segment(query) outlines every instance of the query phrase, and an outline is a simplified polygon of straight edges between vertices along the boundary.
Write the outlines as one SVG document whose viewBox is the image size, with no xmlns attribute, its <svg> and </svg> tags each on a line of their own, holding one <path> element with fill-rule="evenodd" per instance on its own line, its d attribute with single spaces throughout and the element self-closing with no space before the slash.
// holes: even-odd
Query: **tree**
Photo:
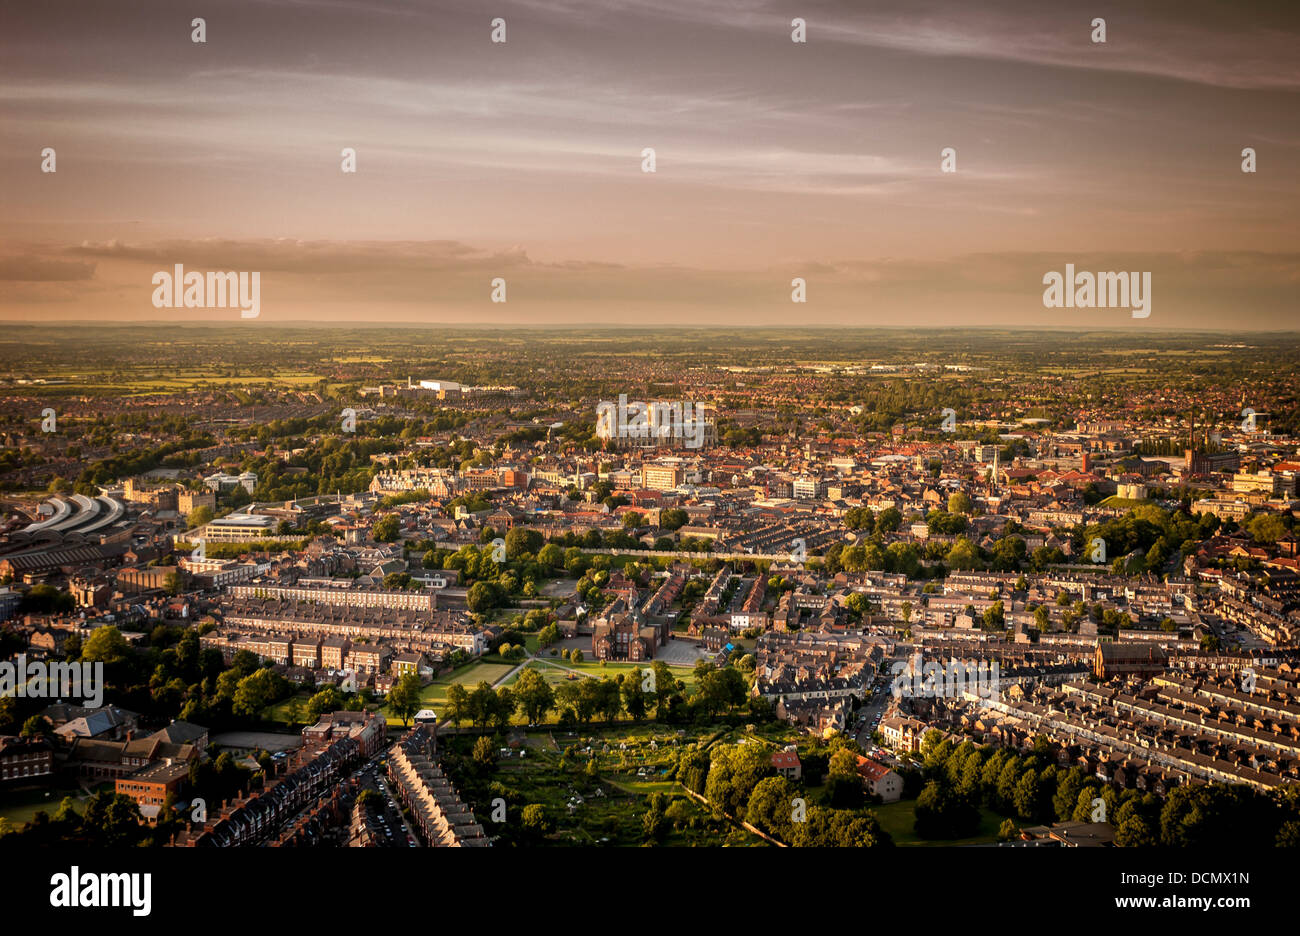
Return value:
<svg viewBox="0 0 1300 936">
<path fill-rule="evenodd" d="M 521 816 L 522 825 L 525 830 L 536 836 L 546 836 L 554 829 L 554 823 L 550 818 L 542 804 L 533 803 L 525 806 L 522 811 Z"/>
<path fill-rule="evenodd" d="M 660 527 L 667 531 L 675 531 L 686 525 L 689 521 L 689 515 L 683 510 L 679 508 L 668 508 L 660 511 Z"/>
<path fill-rule="evenodd" d="M 318 720 L 323 713 L 342 710 L 344 702 L 342 692 L 336 687 L 331 686 L 317 692 L 308 699 L 307 710 L 309 719 L 314 722 Z"/>
<path fill-rule="evenodd" d="M 1274 544 L 1286 534 L 1286 528 L 1281 518 L 1274 514 L 1261 514 L 1246 522 L 1246 529 L 1257 543 L 1268 545 Z"/>
<path fill-rule="evenodd" d="M 400 532 L 400 519 L 397 514 L 387 514 L 376 521 L 372 529 L 372 538 L 377 542 L 394 542 L 398 539 Z"/>
<path fill-rule="evenodd" d="M 972 501 L 966 493 L 959 491 L 951 494 L 948 500 L 947 509 L 950 514 L 958 514 L 969 515 L 973 509 Z"/>
<path fill-rule="evenodd" d="M 998 540 L 991 551 L 992 567 L 997 571 L 1016 571 L 1026 556 L 1027 548 L 1024 539 L 1018 536 L 1008 535 Z"/>
<path fill-rule="evenodd" d="M 644 836 L 648 842 L 660 842 L 669 828 L 669 821 L 665 804 L 667 799 L 663 792 L 654 792 L 648 798 L 648 810 L 642 816 Z"/>
<path fill-rule="evenodd" d="M 497 707 L 497 697 L 489 684 L 485 681 L 480 681 L 476 687 L 469 693 L 468 702 L 468 714 L 471 722 L 475 727 L 486 728 L 492 721 Z"/>
<path fill-rule="evenodd" d="M 468 692 L 462 683 L 452 683 L 448 688 L 445 695 L 445 716 L 452 720 L 454 726 L 459 727 L 461 721 L 470 720 L 470 705 Z"/>
<path fill-rule="evenodd" d="M 857 755 L 852 751 L 846 748 L 841 748 L 832 754 L 829 761 L 828 778 L 833 779 L 858 779 L 857 766 Z"/>
<path fill-rule="evenodd" d="M 303 706 L 302 700 L 296 695 L 289 700 L 285 712 L 288 723 L 291 727 L 297 726 L 302 716 Z"/>
<path fill-rule="evenodd" d="M 239 681 L 233 700 L 234 714 L 255 717 L 268 705 L 277 699 L 283 692 L 285 680 L 269 668 L 263 668 Z"/>
<path fill-rule="evenodd" d="M 805 822 L 793 824 L 794 831 L 792 844 L 796 847 L 827 847 L 850 848 L 888 846 L 892 845 L 892 839 L 880 826 L 874 815 L 862 816 L 850 811 L 813 806 L 807 810 Z"/>
<path fill-rule="evenodd" d="M 707 661 L 701 661 L 709 668 L 697 676 L 696 690 L 693 703 L 702 707 L 711 717 L 743 703 L 747 696 L 747 685 L 742 675 L 730 665 L 719 670 Z"/>
<path fill-rule="evenodd" d="M 507 686 L 501 686 L 496 689 L 491 709 L 492 722 L 501 732 L 508 728 L 510 719 L 516 707 L 516 701 L 511 688 Z"/>
<path fill-rule="evenodd" d="M 619 684 L 608 676 L 599 680 L 587 680 L 588 683 L 596 685 L 595 693 L 595 709 L 606 721 L 615 721 L 623 710 L 622 698 Z"/>
<path fill-rule="evenodd" d="M 917 800 L 915 811 L 915 833 L 921 837 L 929 839 L 958 838 L 970 836 L 978 830 L 980 819 L 979 811 L 969 802 L 948 787 L 936 781 L 931 781 L 926 784 Z"/>
<path fill-rule="evenodd" d="M 515 526 L 508 531 L 505 537 L 506 559 L 515 560 L 527 554 L 535 555 L 545 546 L 545 539 L 541 532 L 522 526 Z"/>
<path fill-rule="evenodd" d="M 422 681 L 416 672 L 407 672 L 394 684 L 388 695 L 388 708 L 390 712 L 401 720 L 404 728 L 408 726 L 411 718 L 420 710 L 422 703 L 421 697 Z"/>
<path fill-rule="evenodd" d="M 1157 824 L 1139 813 L 1134 811 L 1118 822 L 1115 834 L 1115 845 L 1122 847 L 1147 847 L 1160 845 L 1159 830 Z"/>
<path fill-rule="evenodd" d="M 20 732 L 21 737 L 47 737 L 52 736 L 53 732 L 52 724 L 46 716 L 33 715 L 24 722 Z"/>
<path fill-rule="evenodd" d="M 963 535 L 956 540 L 945 558 L 945 563 L 950 567 L 958 570 L 967 571 L 975 568 L 981 564 L 981 560 L 978 547 Z"/>
<path fill-rule="evenodd" d="M 746 821 L 768 832 L 783 841 L 789 842 L 793 836 L 793 821 L 794 801 L 798 796 L 798 788 L 786 778 L 779 776 L 771 776 L 763 779 L 756 784 L 750 795 L 746 811 Z"/>
<path fill-rule="evenodd" d="M 181 593 L 184 588 L 184 579 L 178 572 L 171 572 L 166 575 L 164 579 L 164 590 L 168 595 L 175 596 Z"/>
<path fill-rule="evenodd" d="M 400 590 L 405 589 L 412 583 L 412 578 L 410 574 L 405 572 L 394 572 L 386 574 L 382 581 L 383 587 L 388 590 Z"/>
<path fill-rule="evenodd" d="M 502 603 L 503 598 L 500 587 L 489 581 L 477 581 L 469 588 L 466 598 L 467 606 L 470 611 L 476 613 L 481 613 L 497 607 Z"/>
<path fill-rule="evenodd" d="M 639 722 L 645 717 L 647 709 L 646 696 L 642 689 L 643 675 L 639 666 L 630 673 L 622 677 L 621 691 L 623 700 L 623 706 L 634 722 Z"/>
<path fill-rule="evenodd" d="M 82 831 L 91 831 L 100 844 L 111 847 L 137 845 L 148 831 L 136 801 L 124 795 L 108 791 L 102 791 L 90 797 L 83 815 Z"/>
<path fill-rule="evenodd" d="M 1070 820 L 1079 797 L 1079 793 L 1085 782 L 1085 776 L 1083 770 L 1078 767 L 1074 767 L 1058 775 L 1057 785 L 1053 800 L 1053 805 L 1056 817 L 1060 821 Z"/>
<path fill-rule="evenodd" d="M 651 667 L 654 677 L 654 689 L 656 712 L 656 717 L 661 719 L 666 715 L 668 699 L 675 693 L 677 681 L 669 666 L 664 661 L 654 661 Z"/>
<path fill-rule="evenodd" d="M 859 618 L 866 614 L 870 608 L 870 603 L 866 595 L 860 592 L 853 592 L 845 598 L 844 603 L 845 607 L 854 615 Z"/>
<path fill-rule="evenodd" d="M 492 739 L 486 735 L 482 735 L 475 741 L 472 751 L 472 761 L 482 769 L 489 771 L 495 768 L 497 761 L 497 753 Z"/>
<path fill-rule="evenodd" d="M 555 700 L 554 691 L 539 671 L 532 668 L 525 668 L 513 685 L 515 702 L 530 724 L 539 723 L 544 720 L 546 713 L 553 707 Z"/>
<path fill-rule="evenodd" d="M 1028 821 L 1037 821 L 1044 809 L 1044 795 L 1047 791 L 1044 786 L 1037 771 L 1030 769 L 1025 772 L 1017 784 L 1013 798 L 1014 803 L 1018 816 L 1022 819 Z"/>
<path fill-rule="evenodd" d="M 769 755 L 756 744 L 717 746 L 712 752 L 704 794 L 716 811 L 725 811 L 738 818 L 743 818 L 745 805 L 758 782 L 773 773 Z"/>
<path fill-rule="evenodd" d="M 103 662 L 106 666 L 121 663 L 128 659 L 131 652 L 130 645 L 114 625 L 105 625 L 95 629 L 84 643 L 81 656 L 82 662 Z"/>
<path fill-rule="evenodd" d="M 558 545 L 552 543 L 544 546 L 537 552 L 537 559 L 542 565 L 552 569 L 557 569 L 563 567 L 565 558 L 564 550 Z"/>
</svg>

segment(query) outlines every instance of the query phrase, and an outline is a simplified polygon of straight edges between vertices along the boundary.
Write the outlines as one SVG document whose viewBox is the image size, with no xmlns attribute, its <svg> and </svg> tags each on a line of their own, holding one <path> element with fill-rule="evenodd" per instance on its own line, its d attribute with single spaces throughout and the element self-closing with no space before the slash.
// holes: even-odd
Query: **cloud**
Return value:
<svg viewBox="0 0 1300 936">
<path fill-rule="evenodd" d="M 824 42 L 897 50 L 927 58 L 960 57 L 1024 63 L 1033 65 L 1133 73 L 1229 88 L 1300 90 L 1300 71 L 1294 51 L 1300 39 L 1294 4 L 1282 3 L 1273 8 L 1252 7 L 1249 14 L 1239 7 L 1214 0 L 1182 0 L 1176 3 L 1113 6 L 1103 2 L 1083 13 L 1075 4 L 1057 7 L 1034 0 L 990 0 L 976 4 L 961 0 L 874 0 L 869 4 L 845 0 L 807 0 L 796 8 L 780 0 L 733 0 L 724 4 L 682 0 L 658 0 L 652 5 L 636 0 L 524 0 L 533 11 L 561 18 L 591 17 L 596 10 L 605 20 L 643 17 L 784 37 L 794 15 L 806 19 L 809 47 Z M 1107 19 L 1107 43 L 1091 43 L 1092 17 Z"/>
<path fill-rule="evenodd" d="M 991 251 L 955 254 L 944 258 L 877 257 L 803 258 L 730 269 L 700 264 L 613 264 L 576 256 L 538 263 L 524 245 L 492 250 L 464 241 L 304 241 L 289 239 L 202 239 L 131 243 L 109 241 L 58 248 L 46 244 L 11 250 L 28 279 L 38 271 L 95 270 L 95 275 L 59 282 L 33 282 L 10 290 L 0 316 L 36 317 L 87 318 L 157 319 L 150 301 L 152 272 L 180 263 L 188 270 L 262 271 L 263 317 L 272 322 L 307 318 L 324 323 L 443 322 L 548 325 L 597 321 L 610 324 L 711 325 L 718 324 L 889 325 L 904 319 L 912 326 L 992 325 L 1125 327 L 1124 311 L 1044 310 L 1042 276 L 1072 263 L 1079 272 L 1151 271 L 1153 316 L 1143 327 L 1221 327 L 1230 308 L 1233 327 L 1241 330 L 1291 328 L 1300 263 L 1299 252 L 1219 251 Z M 509 303 L 490 302 L 490 282 L 497 275 L 508 279 Z M 791 278 L 806 278 L 809 301 L 796 307 L 790 303 Z M 185 319 L 221 318 L 221 310 L 196 310 Z M 69 254 L 95 262 L 59 260 Z M 12 260 L 0 261 L 0 270 L 14 269 Z"/>
<path fill-rule="evenodd" d="M 353 242 L 289 239 L 178 239 L 146 244 L 128 244 L 113 240 L 99 243 L 87 242 L 66 249 L 68 253 L 158 266 L 166 270 L 178 263 L 193 269 L 280 272 L 327 276 L 331 275 L 492 271 L 507 271 L 533 265 L 523 249 L 517 247 L 502 251 L 488 251 L 450 240 L 423 241 Z"/>
<path fill-rule="evenodd" d="M 96 264 L 87 262 L 66 261 L 27 254 L 13 256 L 0 256 L 0 281 L 63 282 L 86 281 L 94 278 Z"/>
</svg>

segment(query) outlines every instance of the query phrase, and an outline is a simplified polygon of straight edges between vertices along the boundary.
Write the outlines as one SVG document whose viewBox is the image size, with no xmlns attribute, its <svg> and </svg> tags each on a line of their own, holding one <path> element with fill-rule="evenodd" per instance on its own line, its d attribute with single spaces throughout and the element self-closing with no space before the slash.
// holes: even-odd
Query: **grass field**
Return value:
<svg viewBox="0 0 1300 936">
<path fill-rule="evenodd" d="M 638 668 L 638 664 L 611 663 L 603 667 L 598 663 L 572 664 L 559 658 L 545 658 L 527 661 L 524 668 L 539 671 L 547 683 L 554 687 L 569 681 L 575 670 L 583 675 L 598 679 L 607 676 L 615 679 L 620 672 L 629 672 Z M 686 684 L 688 694 L 694 689 L 694 677 L 688 668 L 672 667 L 674 674 Z M 553 710 L 546 715 L 544 724 L 558 724 L 559 714 Z M 524 725 L 528 720 L 520 713 L 512 717 L 512 724 Z M 523 669 L 504 682 L 505 686 L 514 685 Z M 629 716 L 623 715 L 621 719 L 631 721 Z M 445 702 L 445 692 L 439 702 Z"/>
<path fill-rule="evenodd" d="M 914 832 L 915 811 L 916 799 L 872 807 L 883 829 L 888 832 L 897 846 L 949 846 L 982 843 L 996 841 L 999 829 L 1004 818 L 985 808 L 980 808 L 981 822 L 977 835 L 969 838 L 946 840 L 921 839 Z"/>
<path fill-rule="evenodd" d="M 448 688 L 454 684 L 460 684 L 471 690 L 481 682 L 493 685 L 518 665 L 520 661 L 506 661 L 494 655 L 474 661 L 436 679 L 422 690 L 421 697 L 422 705 L 442 715 Z M 588 662 L 572 664 L 557 658 L 546 657 L 541 659 L 528 661 L 527 667 L 539 670 L 551 686 L 565 682 L 571 669 L 596 678 L 604 676 L 616 677 L 620 672 L 629 672 L 638 668 L 638 664 Z M 289 724 L 289 709 L 293 696 L 267 707 L 261 714 L 263 720 L 285 724 Z M 688 695 L 694 688 L 694 678 L 690 668 L 672 667 L 674 674 L 685 683 Z M 300 703 L 299 725 L 307 720 L 307 705 L 312 693 L 303 692 L 296 695 Z M 393 726 L 401 726 L 401 719 L 386 712 L 388 723 Z M 521 725 L 527 723 L 524 716 L 517 714 L 512 719 L 512 723 Z M 552 711 L 547 718 L 547 723 L 558 723 L 558 715 Z M 515 673 L 504 685 L 512 684 L 519 676 Z"/>
<path fill-rule="evenodd" d="M 451 685 L 460 684 L 471 690 L 481 682 L 486 682 L 491 685 L 518 664 L 488 660 L 478 660 L 465 665 L 436 679 L 422 690 L 421 697 L 422 707 L 433 708 L 440 716 L 446 701 L 446 692 Z M 387 720 L 390 725 L 400 726 L 402 720 L 387 712 Z"/>
<path fill-rule="evenodd" d="M 421 698 L 425 703 L 440 705 L 445 702 L 447 689 L 454 684 L 460 684 L 471 690 L 481 682 L 487 682 L 490 686 L 507 673 L 515 664 L 500 662 L 476 661 L 436 679 L 422 691 Z"/>
<path fill-rule="evenodd" d="M 567 673 L 557 667 L 547 665 L 535 660 L 527 662 L 525 668 L 539 671 L 548 684 L 555 686 L 565 681 Z M 506 681 L 505 685 L 513 685 L 518 679 L 521 672 L 513 675 Z"/>
<path fill-rule="evenodd" d="M 542 657 L 543 662 L 551 663 L 558 667 L 565 667 L 598 678 L 605 676 L 616 677 L 619 673 L 632 671 L 639 668 L 644 671 L 650 668 L 648 664 L 612 662 L 603 664 L 599 661 L 586 661 L 576 664 L 559 657 Z M 679 680 L 683 681 L 687 695 L 694 691 L 695 681 L 692 669 L 688 667 L 670 666 L 671 670 Z"/>
<path fill-rule="evenodd" d="M 251 387 L 262 386 L 301 387 L 314 385 L 321 380 L 323 375 L 304 372 L 271 373 L 255 372 L 244 373 L 234 376 L 216 375 L 201 371 L 158 373 L 138 372 L 125 377 L 119 373 L 82 368 L 76 371 L 60 370 L 34 375 L 65 382 L 53 386 L 61 391 L 80 389 L 101 390 L 110 373 L 114 373 L 114 390 L 132 395 L 184 392 L 204 387 Z"/>
<path fill-rule="evenodd" d="M 307 718 L 307 704 L 311 697 L 311 693 L 302 692 L 264 708 L 261 713 L 262 720 L 289 724 L 288 710 L 294 698 L 298 699 L 300 703 L 300 709 L 297 723 L 302 724 Z"/>
<path fill-rule="evenodd" d="M 63 788 L 57 787 L 50 790 L 37 789 L 6 792 L 0 802 L 0 819 L 5 819 L 15 829 L 32 820 L 36 813 L 43 810 L 52 817 L 58 809 L 64 797 L 73 796 L 80 811 L 88 797 L 77 787 Z M 112 783 L 102 783 L 92 788 L 92 793 L 104 790 L 110 791 L 114 788 Z"/>
</svg>

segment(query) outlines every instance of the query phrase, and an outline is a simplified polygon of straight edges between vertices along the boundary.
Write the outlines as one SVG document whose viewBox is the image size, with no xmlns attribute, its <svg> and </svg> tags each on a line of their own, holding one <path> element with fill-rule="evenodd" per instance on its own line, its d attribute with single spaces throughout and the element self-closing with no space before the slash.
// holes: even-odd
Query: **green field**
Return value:
<svg viewBox="0 0 1300 936">
<path fill-rule="evenodd" d="M 872 808 L 880 824 L 892 837 L 895 845 L 902 846 L 948 846 L 984 843 L 996 841 L 999 829 L 1004 818 L 985 808 L 980 808 L 981 822 L 977 835 L 969 838 L 946 840 L 932 840 L 919 838 L 914 831 L 916 799 L 911 799 Z"/>
<path fill-rule="evenodd" d="M 1153 503 L 1152 499 L 1148 498 L 1142 499 L 1137 499 L 1121 498 L 1116 495 L 1112 495 L 1102 500 L 1098 505 L 1103 507 L 1126 508 L 1131 508 Z"/>
<path fill-rule="evenodd" d="M 7 820 L 10 826 L 15 829 L 32 820 L 36 813 L 43 810 L 52 817 L 59 808 L 64 797 L 73 796 L 80 811 L 87 797 L 79 787 L 64 788 L 58 786 L 49 790 L 42 789 L 22 790 L 6 792 L 0 800 L 0 819 Z M 108 791 L 115 789 L 112 783 L 101 783 L 91 788 L 91 792 Z"/>
<path fill-rule="evenodd" d="M 644 671 L 649 668 L 649 664 L 615 662 L 603 663 L 599 661 L 586 661 L 576 664 L 559 657 L 541 657 L 542 662 L 553 664 L 557 667 L 563 667 L 599 678 L 606 675 L 616 678 L 619 673 L 630 672 L 639 668 Z M 684 682 L 687 695 L 691 694 L 695 687 L 695 679 L 692 669 L 688 667 L 670 666 L 671 670 L 679 680 Z"/>
<path fill-rule="evenodd" d="M 471 689 L 481 682 L 487 682 L 490 686 L 517 665 L 505 662 L 492 662 L 480 660 L 470 663 L 436 679 L 422 691 L 421 697 L 424 702 L 439 705 L 445 702 L 447 689 L 453 684 L 459 684 Z"/>
<path fill-rule="evenodd" d="M 447 688 L 454 684 L 460 684 L 471 690 L 482 681 L 492 685 L 518 663 L 497 662 L 497 658 L 493 660 L 480 660 L 469 663 L 437 678 L 422 690 L 421 697 L 422 707 L 431 708 L 441 716 L 446 699 Z M 401 720 L 389 713 L 387 720 L 390 725 L 401 726 Z"/>
<path fill-rule="evenodd" d="M 548 684 L 554 687 L 569 681 L 569 677 L 580 678 L 587 676 L 594 678 L 606 676 L 616 678 L 619 673 L 632 671 L 638 668 L 638 664 L 620 663 L 610 663 L 603 668 L 599 662 L 593 663 L 572 664 L 559 658 L 545 657 L 528 661 L 523 668 L 536 670 L 541 673 Z M 686 684 L 688 696 L 694 687 L 694 677 L 690 670 L 682 667 L 672 667 L 674 674 Z M 558 724 L 559 714 L 553 710 L 546 715 L 545 724 Z M 525 725 L 528 719 L 517 713 L 511 719 L 512 724 Z M 507 686 L 514 685 L 523 669 L 509 677 L 502 685 Z M 445 701 L 445 688 L 435 703 L 440 706 Z M 630 721 L 630 717 L 624 714 L 620 719 Z M 434 709 L 441 714 L 441 708 Z M 518 666 L 517 662 L 508 666 Z M 643 671 L 647 668 L 640 666 Z"/>
<path fill-rule="evenodd" d="M 300 703 L 300 710 L 297 723 L 302 724 L 307 718 L 307 705 L 313 693 L 307 692 L 301 692 L 271 705 L 262 710 L 261 718 L 266 721 L 272 721 L 285 724 L 289 723 L 288 709 L 293 699 L 297 698 Z"/>
</svg>

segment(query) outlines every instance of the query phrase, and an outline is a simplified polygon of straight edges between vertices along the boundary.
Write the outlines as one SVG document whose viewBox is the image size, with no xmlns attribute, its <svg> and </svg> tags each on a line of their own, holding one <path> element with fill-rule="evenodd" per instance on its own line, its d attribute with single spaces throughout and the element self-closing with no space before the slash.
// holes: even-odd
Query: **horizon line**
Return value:
<svg viewBox="0 0 1300 936">
<path fill-rule="evenodd" d="M 417 329 L 452 326 L 476 331 L 563 330 L 586 329 L 592 331 L 644 331 L 648 332 L 721 330 L 750 331 L 848 332 L 857 331 L 1018 331 L 1030 334 L 1044 332 L 1105 332 L 1137 334 L 1175 331 L 1187 334 L 1207 334 L 1300 335 L 1300 328 L 1268 329 L 1189 327 L 1180 325 L 1131 327 L 1107 325 L 1041 325 L 1027 326 L 1022 324 L 952 325 L 793 325 L 725 323 L 669 324 L 653 326 L 604 322 L 595 327 L 591 322 L 522 323 L 471 323 L 447 321 L 419 321 L 323 322 L 312 319 L 290 319 L 261 323 L 260 327 L 247 324 L 251 320 L 178 322 L 174 319 L 144 319 L 107 322 L 85 319 L 36 320 L 0 318 L 0 325 L 45 328 L 63 326 L 87 326 L 109 328 L 154 327 L 164 325 L 179 328 L 212 328 L 261 327 L 265 328 L 306 327 L 324 330 L 360 329 Z"/>
</svg>

